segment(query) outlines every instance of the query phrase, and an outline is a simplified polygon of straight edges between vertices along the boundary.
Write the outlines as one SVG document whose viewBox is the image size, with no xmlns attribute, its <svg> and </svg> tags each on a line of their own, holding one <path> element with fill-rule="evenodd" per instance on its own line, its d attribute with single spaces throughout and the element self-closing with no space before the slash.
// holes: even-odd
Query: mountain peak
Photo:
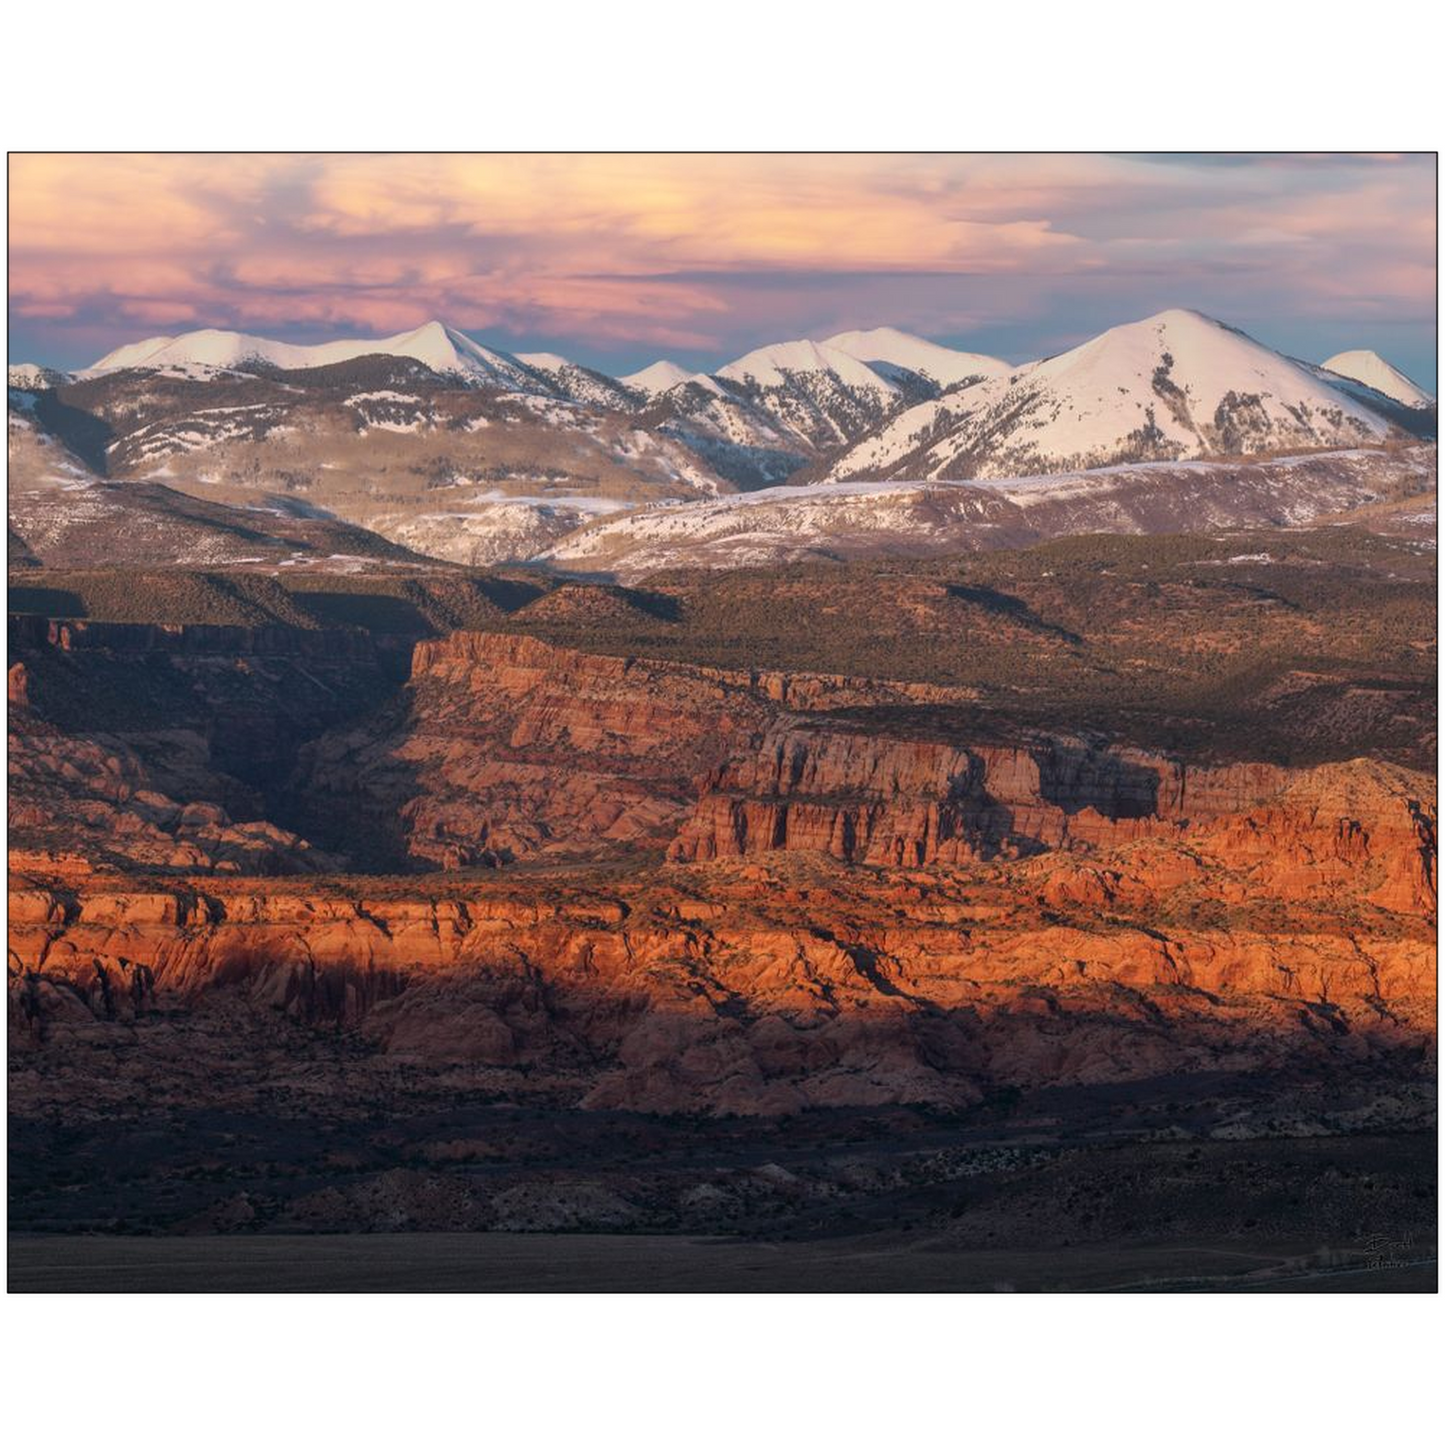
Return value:
<svg viewBox="0 0 1445 1445">
<path fill-rule="evenodd" d="M 854 346 L 879 346 L 884 347 L 921 345 L 928 346 L 936 344 L 892 326 L 881 326 L 873 328 L 856 329 L 825 338 L 822 344 L 831 348 L 849 350 Z"/>
<path fill-rule="evenodd" d="M 821 343 L 827 350 L 844 352 L 866 363 L 901 368 L 925 376 L 945 388 L 963 380 L 1003 375 L 1012 369 L 1008 363 L 993 357 L 953 349 L 892 327 L 880 327 L 841 333 Z"/>
<path fill-rule="evenodd" d="M 64 384 L 71 379 L 69 373 L 34 363 L 9 364 L 7 374 L 8 386 L 34 391 L 51 389 Z"/>
<path fill-rule="evenodd" d="M 403 334 L 407 338 L 421 339 L 431 337 L 453 337 L 459 334 L 452 328 L 437 318 L 432 318 L 411 331 Z"/>
<path fill-rule="evenodd" d="M 1149 323 L 1171 325 L 1196 325 L 1200 323 L 1220 329 L 1229 329 L 1225 324 L 1194 308 L 1177 307 L 1164 310 L 1147 319 Z"/>
<path fill-rule="evenodd" d="M 1359 349 L 1336 354 L 1321 364 L 1326 371 L 1360 383 L 1405 406 L 1415 409 L 1427 409 L 1436 403 L 1432 396 L 1373 350 Z"/>
<path fill-rule="evenodd" d="M 895 394 L 896 387 L 872 370 L 865 362 L 847 352 L 804 339 L 769 344 L 758 348 L 719 370 L 716 374 L 730 380 L 755 383 L 763 387 L 786 385 L 790 375 L 831 374 L 850 386 L 877 393 Z"/>
<path fill-rule="evenodd" d="M 101 358 L 91 370 L 102 372 L 132 367 L 176 371 L 194 375 L 260 361 L 285 370 L 327 365 L 378 354 L 405 357 L 418 361 L 438 372 L 463 377 L 471 384 L 525 390 L 536 385 L 536 379 L 507 354 L 484 347 L 435 318 L 410 331 L 384 338 L 353 338 L 314 344 L 297 344 L 211 328 L 124 346 Z"/>
<path fill-rule="evenodd" d="M 657 395 L 689 380 L 694 374 L 669 359 L 662 359 L 642 369 L 621 378 L 622 383 L 650 395 Z"/>
<path fill-rule="evenodd" d="M 1096 468 L 1132 462 L 1240 455 L 1291 448 L 1339 448 L 1379 442 L 1390 434 L 1393 422 L 1359 388 L 1279 354 L 1242 332 L 1196 311 L 1176 308 L 1104 332 L 1068 351 L 907 410 L 855 445 L 832 466 L 830 480 L 894 475 L 993 478 Z"/>
</svg>

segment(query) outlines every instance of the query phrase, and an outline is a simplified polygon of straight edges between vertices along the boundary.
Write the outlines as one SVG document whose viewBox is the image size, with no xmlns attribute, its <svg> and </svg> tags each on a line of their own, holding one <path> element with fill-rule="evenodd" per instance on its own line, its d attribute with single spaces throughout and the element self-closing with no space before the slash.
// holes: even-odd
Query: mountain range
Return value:
<svg viewBox="0 0 1445 1445">
<path fill-rule="evenodd" d="M 149 519 L 168 492 L 236 512 L 233 536 L 254 529 L 255 514 L 307 516 L 378 535 L 402 554 L 472 564 L 597 556 L 594 533 L 643 539 L 650 558 L 657 532 L 713 535 L 733 496 L 768 504 L 776 487 L 965 485 L 996 490 L 953 510 L 942 534 L 970 548 L 987 541 L 987 495 L 1022 478 L 1077 478 L 1111 468 L 1148 468 L 1149 529 L 1188 527 L 1187 507 L 1158 508 L 1160 466 L 1273 462 L 1299 454 L 1381 454 L 1412 446 L 1409 477 L 1433 475 L 1434 399 L 1373 351 L 1341 352 L 1320 366 L 1290 358 L 1201 313 L 1179 309 L 1113 328 L 1064 353 L 1018 366 L 886 328 L 764 345 L 706 374 L 664 360 L 617 379 L 553 353 L 506 353 L 436 321 L 391 337 L 300 345 L 211 329 L 128 343 L 74 374 L 28 365 L 10 368 L 11 530 L 42 559 L 66 511 L 55 500 L 105 482 L 109 506 L 125 506 L 125 484 L 147 484 Z M 916 550 L 919 507 L 901 533 L 897 504 L 853 499 L 820 526 L 820 506 L 745 508 L 750 532 L 764 515 L 787 535 L 767 556 L 824 553 L 844 512 L 871 548 Z M 1280 516 L 1388 501 L 1400 491 L 1399 467 L 1340 460 L 1331 485 L 1297 497 L 1298 471 L 1270 473 L 1286 487 L 1270 504 Z M 1069 491 L 1093 499 L 1058 525 L 1077 529 L 1143 526 L 1113 484 Z M 1360 482 L 1362 472 L 1393 477 L 1389 495 Z M 724 530 L 734 536 L 745 513 L 733 508 Z M 190 535 L 196 509 L 176 502 Z M 247 549 L 221 545 L 218 556 L 250 557 Z"/>
<path fill-rule="evenodd" d="M 828 469 L 828 481 L 893 477 L 956 479 L 995 478 L 1141 462 L 1258 454 L 1285 448 L 1333 448 L 1382 443 L 1397 427 L 1388 405 L 1332 380 L 1326 372 L 1287 359 L 1231 328 L 1192 311 L 1175 310 L 1111 330 L 1070 351 L 907 409 L 845 451 Z"/>
</svg>

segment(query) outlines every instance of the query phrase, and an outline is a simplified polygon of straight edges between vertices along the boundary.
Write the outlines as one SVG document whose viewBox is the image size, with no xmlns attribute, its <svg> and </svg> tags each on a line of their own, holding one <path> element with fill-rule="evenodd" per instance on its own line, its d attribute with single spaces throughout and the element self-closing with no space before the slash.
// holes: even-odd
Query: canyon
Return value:
<svg viewBox="0 0 1445 1445">
<path fill-rule="evenodd" d="M 13 1215 L 27 1229 L 249 1234 L 372 1230 L 705 1230 L 748 1237 L 893 1229 L 905 1216 L 964 1245 L 1114 1237 L 1124 1200 L 1064 1205 L 1058 1179 L 1101 1151 L 1196 1147 L 1254 1184 L 1191 1199 L 1172 1230 L 1237 1242 L 1273 1165 L 1309 1140 L 1337 1140 L 1369 1160 L 1317 1228 L 1347 1249 L 1363 1188 L 1419 1189 L 1414 1148 L 1434 1125 L 1436 854 L 1428 562 L 1402 542 L 1322 530 L 1266 556 L 1252 539 L 1191 543 L 1173 557 L 1127 540 L 967 562 L 664 580 L 650 591 L 508 576 L 278 583 L 175 573 L 142 595 L 119 574 L 46 572 L 13 588 L 10 639 L 10 1022 Z M 1281 1212 L 1266 1231 L 1289 1254 L 1298 1235 Z"/>
<path fill-rule="evenodd" d="M 497 886 L 304 885 L 232 880 L 117 885 L 100 877 L 20 878 L 10 894 L 19 1039 L 42 1049 L 73 1033 L 133 1026 L 222 988 L 311 1026 L 356 1029 L 390 1058 L 471 1068 L 574 1107 L 750 1114 L 847 1105 L 977 1103 L 986 1087 L 1137 1082 L 1183 1070 L 1327 1068 L 1335 1057 L 1424 1064 L 1433 1049 L 1433 830 L 1415 778 L 1327 778 L 1330 788 L 1221 818 L 1181 837 L 998 864 L 960 877 L 887 867 L 863 880 L 808 847 L 618 880 L 609 887 L 564 872 Z"/>
</svg>

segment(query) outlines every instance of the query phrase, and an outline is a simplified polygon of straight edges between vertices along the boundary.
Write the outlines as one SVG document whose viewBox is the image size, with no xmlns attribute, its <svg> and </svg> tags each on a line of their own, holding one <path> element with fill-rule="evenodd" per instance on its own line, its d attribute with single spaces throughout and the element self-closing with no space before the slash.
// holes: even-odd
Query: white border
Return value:
<svg viewBox="0 0 1445 1445">
<path fill-rule="evenodd" d="M 287 4 L 12 5 L 6 12 L 5 141 L 9 149 L 870 149 L 1439 149 L 1439 67 L 1423 4 L 1389 8 L 1113 5 L 860 5 L 551 3 L 530 8 Z M 1178 1440 L 1203 1442 L 1411 1438 L 1428 1415 L 1439 1356 L 1439 1299 L 1389 1296 L 1039 1297 L 15 1297 L 4 1305 L 5 1419 L 17 1439 L 167 1442 L 421 1440 L 512 1435 L 526 1441 Z"/>
<path fill-rule="evenodd" d="M 671 0 L 570 0 L 471 7 L 356 1 L 343 8 L 277 0 L 200 7 L 191 0 L 75 0 L 60 11 L 32 4 L 6 7 L 5 135 L 8 149 L 783 150 L 1437 149 L 1440 135 L 1438 60 L 1428 39 L 1434 7 L 1412 0 L 1377 12 L 1323 3 L 1304 8 L 1234 0 L 1174 9 L 1151 0 L 971 4 L 733 0 L 711 6 Z"/>
</svg>

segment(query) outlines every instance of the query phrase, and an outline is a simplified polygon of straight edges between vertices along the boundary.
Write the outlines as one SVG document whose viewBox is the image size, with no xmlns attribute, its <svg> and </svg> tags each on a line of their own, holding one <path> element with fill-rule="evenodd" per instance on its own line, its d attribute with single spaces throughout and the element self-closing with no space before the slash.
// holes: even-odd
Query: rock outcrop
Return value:
<svg viewBox="0 0 1445 1445">
<path fill-rule="evenodd" d="M 301 784 L 313 836 L 336 848 L 362 838 L 370 866 L 444 869 L 528 859 L 605 859 L 652 850 L 684 863 L 785 851 L 821 852 L 844 862 L 899 866 L 953 865 L 1183 836 L 1227 816 L 1259 814 L 1256 831 L 1232 840 L 1242 850 L 1269 836 L 1268 810 L 1281 808 L 1308 832 L 1316 852 L 1352 805 L 1386 811 L 1356 821 L 1382 838 L 1376 854 L 1402 873 L 1397 886 L 1411 893 L 1417 806 L 1431 794 L 1427 778 L 1380 763 L 1302 770 L 1255 763 L 1202 767 L 1082 738 L 1022 732 L 1013 742 L 972 736 L 957 719 L 968 690 L 831 677 L 736 671 L 576 651 L 518 635 L 459 633 L 416 646 L 410 680 L 400 696 L 356 726 L 330 732 L 304 755 Z"/>
<path fill-rule="evenodd" d="M 714 670 L 583 653 L 516 636 L 460 632 L 444 640 L 417 644 L 409 685 L 397 699 L 355 728 L 331 733 L 311 749 L 304 763 L 307 814 L 318 837 L 368 838 L 365 860 L 371 866 L 461 867 L 539 856 L 602 857 L 645 846 L 662 851 L 696 796 L 699 778 L 760 737 L 771 709 L 743 680 Z"/>
<path fill-rule="evenodd" d="M 607 887 L 566 872 L 541 879 L 306 887 L 214 882 L 141 891 L 96 883 L 20 886 L 11 896 L 12 1019 L 23 1042 L 54 1038 L 56 1029 L 185 1003 L 222 988 L 316 1026 L 351 1028 L 400 1060 L 527 1074 L 577 1104 L 662 1111 L 787 1112 L 812 1105 L 969 1102 L 987 1087 L 1140 1080 L 1177 1071 L 1324 1066 L 1334 1056 L 1420 1059 L 1433 1043 L 1433 837 L 1422 803 L 1389 773 L 1283 791 L 1268 807 L 1087 853 L 1062 851 L 956 869 L 851 869 L 812 854 L 662 868 Z M 1332 816 L 1324 800 L 1349 784 L 1351 817 Z"/>
<path fill-rule="evenodd" d="M 216 747 L 195 733 L 65 731 L 45 716 L 46 692 L 63 684 L 50 638 L 12 679 L 12 828 L 53 845 L 12 853 L 11 1016 L 17 1047 L 43 1048 L 223 995 L 317 1028 L 339 1029 L 404 1066 L 456 1069 L 593 1108 L 779 1114 L 819 1105 L 966 1104 L 995 1088 L 1139 1081 L 1182 1072 L 1326 1069 L 1341 1056 L 1415 1074 L 1429 1066 L 1434 1037 L 1435 812 L 1429 776 L 1368 759 L 1297 770 L 1254 763 L 1204 768 L 1079 737 L 968 735 L 961 693 L 842 678 L 741 672 L 576 651 L 517 636 L 465 633 L 417 645 L 409 682 L 370 714 L 357 711 L 304 748 L 291 787 L 302 826 L 233 820 L 216 801 Z M 236 673 L 207 658 L 164 670 L 221 693 Z M 356 877 L 357 860 L 426 873 L 409 879 Z M 231 876 L 320 869 L 334 876 L 274 882 Z M 268 692 L 293 674 L 252 658 Z M 457 872 L 485 862 L 530 866 L 485 876 Z M 350 877 L 316 843 L 349 855 Z M 101 877 L 94 867 L 172 877 Z"/>
</svg>

